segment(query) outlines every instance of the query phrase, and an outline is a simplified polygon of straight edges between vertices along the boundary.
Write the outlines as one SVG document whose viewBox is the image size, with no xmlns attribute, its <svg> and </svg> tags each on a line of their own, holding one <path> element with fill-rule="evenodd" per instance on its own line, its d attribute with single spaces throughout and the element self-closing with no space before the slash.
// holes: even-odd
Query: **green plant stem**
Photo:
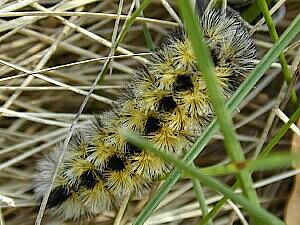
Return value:
<svg viewBox="0 0 300 225">
<path fill-rule="evenodd" d="M 133 23 L 136 17 L 140 16 L 141 14 L 147 7 L 151 2 L 151 0 L 145 0 L 141 3 L 140 7 L 138 7 L 126 22 L 124 26 L 124 30 L 123 28 L 118 38 L 116 41 L 116 46 L 117 46 L 121 43 L 127 32 Z"/>
<path fill-rule="evenodd" d="M 273 46 L 264 56 L 259 63 L 251 73 L 247 79 L 245 80 L 234 94 L 227 104 L 229 111 L 231 112 L 237 108 L 238 106 L 264 74 L 279 55 L 281 53 L 300 31 L 300 15 L 298 15 L 281 36 L 279 40 Z M 177 182 L 181 175 L 181 170 L 175 169 L 169 176 L 150 201 L 146 205 L 140 214 L 138 215 L 133 224 L 136 225 L 143 225 L 147 219 L 169 191 L 170 191 L 173 185 Z M 201 152 L 214 135 L 218 130 L 218 125 L 215 119 L 207 128 L 202 134 L 195 142 L 193 146 L 183 159 L 188 166 Z"/>
<path fill-rule="evenodd" d="M 153 52 L 155 48 L 154 49 L 154 44 L 152 39 L 151 34 L 146 24 L 147 23 L 143 23 L 142 25 L 143 31 L 145 38 L 147 46 L 151 53 L 152 52 Z"/>
<path fill-rule="evenodd" d="M 295 111 L 287 123 L 284 124 L 279 130 L 269 143 L 262 151 L 258 158 L 263 158 L 267 156 L 270 152 L 272 149 L 286 133 L 289 129 L 292 123 L 296 122 L 300 116 L 300 107 L 299 105 L 296 111 Z"/>
<path fill-rule="evenodd" d="M 125 138 L 131 143 L 143 149 L 153 153 L 165 161 L 172 164 L 176 167 L 183 171 L 190 176 L 199 179 L 201 183 L 213 189 L 222 194 L 236 203 L 240 205 L 252 216 L 268 225 L 285 225 L 285 223 L 261 207 L 256 205 L 248 200 L 248 199 L 233 192 L 231 188 L 223 184 L 215 179 L 208 176 L 204 174 L 192 167 L 188 165 L 184 162 L 175 158 L 175 157 L 168 154 L 156 148 L 143 138 L 127 130 L 123 130 L 120 131 Z"/>
<path fill-rule="evenodd" d="M 230 164 L 219 166 L 214 166 L 202 168 L 198 169 L 200 172 L 206 175 L 211 176 L 218 176 L 227 175 L 235 173 L 237 173 L 241 170 L 248 169 L 252 172 L 256 171 L 269 170 L 273 170 L 280 167 L 285 167 L 290 166 L 294 163 L 295 163 L 300 160 L 299 154 L 283 153 L 279 153 L 277 154 L 273 154 L 269 157 L 259 158 L 255 160 L 251 160 L 247 161 L 242 164 L 228 163 Z"/>
<path fill-rule="evenodd" d="M 212 220 L 217 214 L 224 204 L 227 202 L 228 198 L 225 196 L 218 202 L 217 203 L 203 219 L 199 225 L 207 225 L 208 221 Z M 237 188 L 239 187 L 239 183 L 237 181 L 232 187 L 233 192 Z"/>
<path fill-rule="evenodd" d="M 147 46 L 151 53 L 152 52 L 153 52 L 155 48 L 154 49 L 154 44 L 152 39 L 151 34 L 146 23 L 144 21 L 142 24 L 142 27 L 145 39 Z M 140 7 L 139 1 L 136 1 L 136 6 L 139 7 Z M 142 11 L 140 16 L 143 17 L 144 17 L 143 11 Z"/>
<path fill-rule="evenodd" d="M 261 153 L 258 157 L 258 159 L 263 159 L 269 154 L 272 149 L 279 141 L 285 134 L 289 129 L 292 123 L 293 123 L 298 120 L 298 119 L 300 116 L 300 108 L 299 106 L 296 112 L 294 112 L 289 121 L 282 126 L 277 133 L 271 140 L 267 146 L 263 149 Z M 213 208 L 206 217 L 204 217 L 200 225 L 204 225 L 210 220 L 214 218 L 214 217 L 225 203 L 226 203 L 227 199 L 228 198 L 224 196 Z M 237 182 L 233 185 L 232 189 L 234 190 L 239 187 L 239 183 Z"/>
<path fill-rule="evenodd" d="M 129 29 L 135 20 L 143 11 L 151 2 L 151 0 L 144 0 L 142 3 L 133 13 L 126 21 L 119 35 L 111 49 L 110 53 L 100 73 L 101 73 L 99 83 L 102 82 L 109 67 L 112 60 L 112 58 L 110 58 L 114 53 L 117 48 L 120 44 L 127 33 Z"/>
<path fill-rule="evenodd" d="M 207 205 L 205 201 L 205 197 L 199 180 L 195 178 L 192 178 L 192 180 L 194 188 L 195 193 L 200 206 L 201 212 L 202 210 L 202 217 L 205 217 L 209 212 Z M 207 222 L 207 225 L 213 225 L 212 219 Z M 193 166 L 195 169 L 194 163 Z"/>
<path fill-rule="evenodd" d="M 270 13 L 268 7 L 266 0 L 261 0 L 257 2 L 259 3 L 258 4 L 262 13 L 264 17 L 269 30 L 270 36 L 273 42 L 275 42 L 277 41 L 279 37 L 274 24 Z M 290 70 L 289 70 L 287 62 L 285 57 L 283 53 L 282 52 L 279 56 L 279 60 L 281 64 L 282 68 L 283 75 L 286 82 L 289 84 L 292 82 L 292 75 Z M 292 89 L 291 94 L 291 99 L 293 104 L 295 108 L 297 108 L 299 104 L 298 101 L 296 91 L 295 89 Z"/>
<path fill-rule="evenodd" d="M 196 16 L 191 8 L 189 3 L 184 0 L 178 0 L 177 4 L 182 14 L 183 18 L 186 23 L 187 32 L 190 40 L 192 43 L 197 60 L 197 65 L 199 69 L 202 73 L 204 79 L 209 93 L 210 100 L 219 123 L 224 137 L 225 146 L 227 153 L 232 161 L 236 163 L 241 163 L 245 161 L 245 158 L 239 141 L 233 127 L 233 123 L 230 115 L 228 111 L 225 107 L 224 99 L 223 99 L 215 71 L 209 51 L 207 46 L 204 40 L 202 31 L 197 20 Z M 249 171 L 245 169 L 237 174 L 237 177 L 241 184 L 244 195 L 248 197 L 249 200 L 257 205 L 261 205 L 260 204 L 255 191 L 252 187 L 252 180 Z"/>
</svg>

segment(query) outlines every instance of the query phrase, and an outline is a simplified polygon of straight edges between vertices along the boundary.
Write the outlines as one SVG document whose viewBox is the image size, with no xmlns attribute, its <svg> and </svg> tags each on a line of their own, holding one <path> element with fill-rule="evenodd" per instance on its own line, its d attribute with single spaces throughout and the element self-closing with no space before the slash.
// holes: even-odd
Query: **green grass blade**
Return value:
<svg viewBox="0 0 300 225">
<path fill-rule="evenodd" d="M 267 5 L 266 0 L 260 0 L 262 1 L 258 1 L 258 4 L 267 24 L 272 41 L 275 42 L 278 40 L 278 35 L 274 24 Z M 285 57 L 283 53 L 282 52 L 279 56 L 279 60 L 281 64 L 282 68 L 283 75 L 286 82 L 289 84 L 292 82 L 292 75 L 290 70 L 289 70 L 287 62 Z M 292 89 L 291 94 L 291 99 L 294 106 L 294 107 L 298 107 L 298 102 L 297 95 L 295 89 Z"/>
<path fill-rule="evenodd" d="M 289 129 L 292 123 L 294 123 L 300 116 L 300 106 L 298 106 L 297 110 L 293 114 L 287 123 L 284 124 L 279 130 L 266 147 L 264 148 L 259 156 L 259 158 L 263 158 L 267 155 L 268 155 L 271 150 L 279 141 L 285 134 Z"/>
<path fill-rule="evenodd" d="M 261 207 L 249 201 L 248 199 L 233 192 L 231 188 L 212 178 L 200 172 L 194 168 L 166 153 L 157 149 L 147 141 L 139 136 L 133 133 L 126 130 L 121 130 L 122 135 L 127 138 L 129 142 L 139 147 L 155 154 L 167 162 L 172 164 L 176 167 L 188 174 L 192 177 L 199 179 L 203 184 L 213 189 L 227 197 L 236 203 L 242 206 L 249 214 L 262 221 L 269 225 L 284 225 L 285 223 Z"/>
<path fill-rule="evenodd" d="M 277 133 L 271 140 L 268 145 L 264 148 L 258 158 L 258 159 L 262 159 L 266 157 L 270 152 L 273 148 L 285 134 L 289 129 L 292 123 L 294 123 L 300 116 L 300 108 L 299 106 L 296 112 L 294 112 L 289 121 L 282 126 Z M 213 208 L 209 213 L 208 215 L 203 218 L 203 220 L 200 225 L 204 225 L 216 215 L 223 205 L 224 204 L 226 203 L 227 199 L 226 197 L 223 197 Z M 234 190 L 239 186 L 237 181 L 233 186 L 232 189 Z"/>
<path fill-rule="evenodd" d="M 237 108 L 238 106 L 272 64 L 280 54 L 294 38 L 298 34 L 300 30 L 300 15 L 298 15 L 290 25 L 279 39 L 274 45 L 266 54 L 261 60 L 261 61 L 251 73 L 248 78 L 244 81 L 232 97 L 227 104 L 228 108 L 231 112 Z M 175 169 L 169 176 L 165 181 L 154 197 L 150 200 L 136 219 L 133 224 L 136 225 L 143 225 L 147 219 L 151 214 L 164 197 L 171 189 L 173 185 L 177 182 L 181 175 L 180 170 Z M 218 130 L 218 125 L 215 120 L 214 120 L 197 140 L 191 149 L 186 155 L 184 159 L 187 165 L 191 163 L 199 154 L 211 139 Z"/>
<path fill-rule="evenodd" d="M 111 51 L 107 60 L 103 66 L 103 67 L 100 73 L 101 73 L 99 83 L 102 82 L 105 76 L 104 76 L 109 68 L 109 66 L 111 62 L 111 58 L 112 54 L 117 48 L 120 44 L 127 33 L 129 29 L 135 20 L 151 2 L 151 0 L 144 0 L 140 6 L 140 7 L 137 8 L 130 17 L 126 20 L 125 24 L 122 29 L 120 33 L 117 38 L 115 43 L 111 50 Z"/>
<path fill-rule="evenodd" d="M 228 198 L 224 196 L 220 201 L 215 204 L 215 205 L 210 211 L 207 216 L 204 217 L 199 225 L 207 225 L 208 222 L 214 218 L 225 203 L 227 202 Z M 232 186 L 232 190 L 235 190 L 238 186 L 239 188 L 239 183 L 237 182 Z"/>
<path fill-rule="evenodd" d="M 248 78 L 243 82 L 228 102 L 228 108 L 233 111 L 246 96 L 269 68 L 274 61 L 278 58 L 281 53 L 300 31 L 300 13 L 292 22 L 286 30 L 281 36 L 278 40 L 268 52 L 263 57 L 260 62 L 250 74 Z"/>
<path fill-rule="evenodd" d="M 141 4 L 134 12 L 130 17 L 127 21 L 126 19 L 126 25 L 125 23 L 124 28 L 121 32 L 117 40 L 116 41 L 116 45 L 119 45 L 121 43 L 127 32 L 133 23 L 136 18 L 137 17 L 141 15 L 141 14 L 147 7 L 151 2 L 151 0 L 144 0 Z"/>
<path fill-rule="evenodd" d="M 254 171 L 273 170 L 277 168 L 288 167 L 295 163 L 299 161 L 299 154 L 287 153 L 277 153 L 267 157 L 261 158 L 254 160 L 248 160 L 241 164 L 232 163 L 226 164 L 228 165 L 216 166 L 212 166 L 199 169 L 198 170 L 202 173 L 209 176 L 217 176 L 233 174 L 245 169 L 251 170 L 252 173 Z"/>
<path fill-rule="evenodd" d="M 192 9 L 189 3 L 184 0 L 178 0 L 177 4 L 181 12 L 186 25 L 187 31 L 189 38 L 192 43 L 197 60 L 197 64 L 198 68 L 201 72 L 206 84 L 209 94 L 210 100 L 224 136 L 225 147 L 230 158 L 234 162 L 243 162 L 245 159 L 241 146 L 237 138 L 236 132 L 233 127 L 233 123 L 229 113 L 225 107 L 224 99 L 221 92 L 215 71 L 210 53 L 208 48 L 204 40 L 202 31 L 199 25 L 197 18 Z M 252 180 L 250 175 L 246 170 L 242 170 L 237 176 L 241 184 L 243 192 L 251 201 L 258 205 L 259 205 L 259 201 L 256 195 L 255 191 L 252 187 Z"/>
<path fill-rule="evenodd" d="M 150 31 L 146 23 L 144 21 L 142 24 L 142 27 L 146 43 L 147 46 L 151 53 L 152 52 L 153 52 L 155 48 L 154 49 L 154 44 L 152 39 Z M 136 1 L 136 6 L 139 7 L 140 7 L 140 1 Z M 142 11 L 140 16 L 143 17 L 144 17 L 143 11 Z"/>
<path fill-rule="evenodd" d="M 206 217 L 204 216 L 208 215 L 209 211 L 206 203 L 205 198 L 202 187 L 199 180 L 195 178 L 192 178 L 193 185 L 196 196 L 200 206 L 200 208 L 202 212 L 202 217 Z M 212 219 L 207 222 L 207 225 L 213 225 Z M 195 167 L 194 164 L 193 167 Z"/>
<path fill-rule="evenodd" d="M 143 31 L 145 38 L 147 46 L 151 53 L 152 52 L 153 52 L 155 48 L 154 49 L 154 44 L 152 39 L 151 34 L 148 28 L 146 23 L 144 23 L 142 24 L 143 30 Z"/>
</svg>

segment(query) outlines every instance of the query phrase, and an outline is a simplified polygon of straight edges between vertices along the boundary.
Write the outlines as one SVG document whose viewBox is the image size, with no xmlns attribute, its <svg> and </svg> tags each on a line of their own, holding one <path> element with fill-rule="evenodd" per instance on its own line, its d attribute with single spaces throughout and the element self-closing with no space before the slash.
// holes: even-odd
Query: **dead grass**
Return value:
<svg viewBox="0 0 300 225">
<path fill-rule="evenodd" d="M 69 128 L 107 58 L 115 41 L 113 33 L 121 29 L 132 2 L 125 0 L 122 9 L 122 16 L 118 15 L 119 1 L 105 0 L 101 1 L 91 0 L 25 0 L 21 1 L 3 0 L 0 3 L 0 155 L 0 194 L 1 198 L 0 219 L 2 225 L 34 224 L 40 204 L 33 198 L 32 179 L 35 173 L 35 164 L 44 152 L 48 151 L 66 137 Z M 129 31 L 124 40 L 116 50 L 111 75 L 107 75 L 102 82 L 94 87 L 94 91 L 80 116 L 76 126 L 82 126 L 89 120 L 92 114 L 97 114 L 108 108 L 117 96 L 125 81 L 130 80 L 132 71 L 147 60 L 148 50 L 145 43 L 141 22 L 146 22 L 157 47 L 166 33 L 181 23 L 170 1 L 156 0 L 145 12 L 145 18 L 139 17 Z M 280 64 L 274 63 L 272 67 L 251 93 L 243 102 L 235 116 L 236 126 L 242 146 L 248 155 L 257 154 L 265 143 L 274 135 L 281 123 L 277 116 L 283 114 L 275 110 L 279 108 L 288 116 L 290 111 L 286 101 L 287 87 L 283 85 Z M 176 184 L 155 212 L 149 219 L 147 224 L 198 224 L 201 214 L 191 181 L 183 179 Z M 287 199 L 292 177 L 300 171 L 291 169 L 271 172 L 254 174 L 255 184 L 259 195 L 266 209 L 282 217 L 284 205 Z M 195 162 L 199 165 L 204 166 L 226 162 L 221 135 L 217 135 L 211 143 Z M 231 202 L 227 203 L 214 221 L 215 225 L 228 224 L 247 224 L 244 219 L 247 215 Z M 132 198 L 118 224 L 130 224 L 146 202 L 149 196 L 142 196 L 142 199 Z M 299 0 L 286 1 L 287 13 L 284 20 L 278 24 L 279 31 L 283 31 L 300 11 Z M 296 74 L 300 59 L 299 37 L 285 52 L 292 71 Z M 87 220 L 79 222 L 69 222 L 63 224 L 112 224 L 118 211 L 109 211 L 98 216 L 93 220 Z M 264 32 L 255 32 L 254 37 L 259 49 L 258 60 L 272 45 L 268 34 Z M 207 203 L 211 208 L 221 197 L 214 192 L 204 188 Z M 288 135 L 275 149 L 289 149 L 290 140 Z M 228 176 L 223 178 L 228 184 L 233 184 L 233 176 Z M 42 224 L 53 224 L 46 214 Z M 115 20 L 119 18 L 120 22 L 114 31 Z M 299 81 L 295 86 L 299 89 Z"/>
</svg>

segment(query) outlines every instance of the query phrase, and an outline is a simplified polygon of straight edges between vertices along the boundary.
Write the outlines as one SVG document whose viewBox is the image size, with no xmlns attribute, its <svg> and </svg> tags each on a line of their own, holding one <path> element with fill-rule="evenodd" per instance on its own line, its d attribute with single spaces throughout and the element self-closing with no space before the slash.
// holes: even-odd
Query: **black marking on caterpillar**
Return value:
<svg viewBox="0 0 300 225">
<path fill-rule="evenodd" d="M 116 155 L 113 155 L 109 160 L 107 165 L 107 169 L 109 169 L 115 171 L 121 171 L 125 169 L 125 165 L 124 158 L 123 160 L 120 156 Z"/>
<path fill-rule="evenodd" d="M 145 134 L 148 134 L 156 132 L 161 128 L 161 124 L 159 119 L 152 116 L 151 116 L 147 119 L 144 130 Z"/>
<path fill-rule="evenodd" d="M 160 98 L 158 109 L 159 111 L 168 112 L 173 112 L 173 111 L 176 107 L 177 105 L 172 96 L 164 96 L 161 100 Z"/>
<path fill-rule="evenodd" d="M 184 75 L 178 76 L 174 84 L 174 91 L 179 91 L 177 92 L 184 91 L 188 91 L 193 89 L 194 87 L 192 80 L 192 79 L 191 75 L 186 74 Z"/>
<path fill-rule="evenodd" d="M 63 203 L 64 202 L 70 197 L 72 193 L 71 192 L 66 186 L 56 186 L 51 192 L 47 202 L 47 206 L 48 208 L 52 208 Z"/>
<path fill-rule="evenodd" d="M 90 170 L 88 170 L 84 172 L 80 177 L 81 183 L 80 185 L 82 185 L 88 188 L 89 189 L 93 188 L 96 184 L 98 180 L 98 179 L 94 171 Z"/>
</svg>

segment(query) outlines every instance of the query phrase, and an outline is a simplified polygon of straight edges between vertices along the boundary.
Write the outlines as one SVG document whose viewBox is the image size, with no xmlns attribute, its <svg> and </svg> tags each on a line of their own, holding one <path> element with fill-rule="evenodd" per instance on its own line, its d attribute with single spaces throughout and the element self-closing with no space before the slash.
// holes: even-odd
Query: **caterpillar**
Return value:
<svg viewBox="0 0 300 225">
<path fill-rule="evenodd" d="M 188 150 L 195 140 L 214 118 L 214 113 L 209 100 L 207 88 L 199 70 L 196 65 L 197 61 L 190 42 L 183 28 L 179 28 L 168 36 L 163 44 L 149 57 L 149 62 L 132 74 L 132 81 L 126 84 L 121 97 L 114 104 L 113 108 L 94 118 L 86 128 L 78 132 L 72 137 L 52 188 L 47 204 L 48 212 L 58 216 L 64 220 L 84 218 L 119 206 L 125 196 L 132 195 L 141 196 L 148 191 L 154 182 L 172 170 L 172 166 L 168 164 L 156 156 L 127 142 L 125 138 L 119 133 L 120 128 L 125 128 L 141 135 L 158 148 L 174 156 L 179 157 Z M 215 66 L 215 70 L 224 98 L 228 100 L 254 66 L 254 61 L 256 50 L 253 42 L 238 14 L 232 11 L 223 12 L 216 10 L 208 10 L 199 20 Z M 51 176 L 60 150 L 60 145 L 38 162 L 37 167 L 38 173 L 35 180 L 35 194 L 37 199 L 41 199 L 50 184 Z"/>
</svg>

